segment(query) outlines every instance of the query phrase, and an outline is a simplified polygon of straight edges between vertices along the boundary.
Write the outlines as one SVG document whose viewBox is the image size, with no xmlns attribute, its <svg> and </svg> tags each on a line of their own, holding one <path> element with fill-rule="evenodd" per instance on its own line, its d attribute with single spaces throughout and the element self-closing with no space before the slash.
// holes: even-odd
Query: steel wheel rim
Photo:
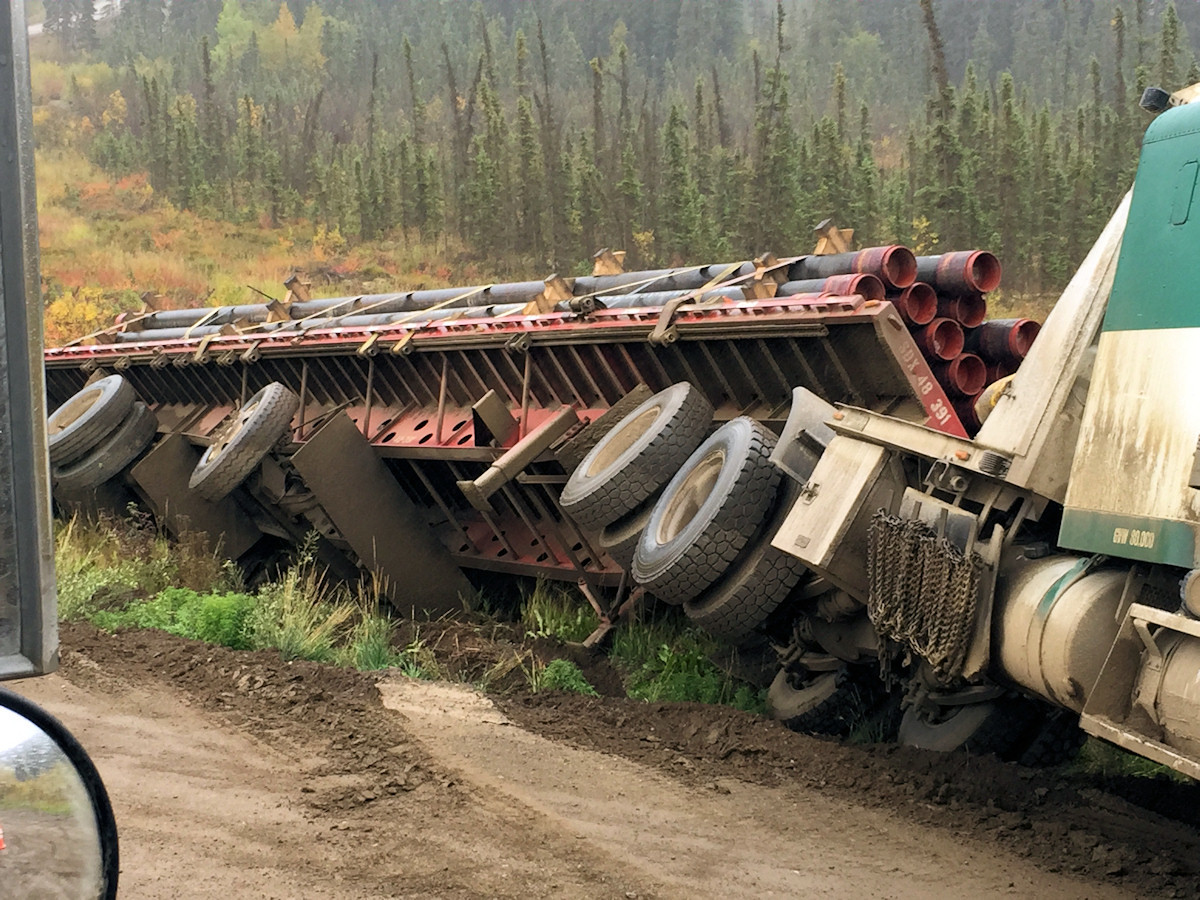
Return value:
<svg viewBox="0 0 1200 900">
<path fill-rule="evenodd" d="M 710 497 L 724 467 L 726 458 L 725 449 L 717 448 L 707 454 L 694 466 L 668 500 L 655 535 L 657 542 L 661 545 L 669 543 L 677 538 L 700 512 Z"/>
</svg>

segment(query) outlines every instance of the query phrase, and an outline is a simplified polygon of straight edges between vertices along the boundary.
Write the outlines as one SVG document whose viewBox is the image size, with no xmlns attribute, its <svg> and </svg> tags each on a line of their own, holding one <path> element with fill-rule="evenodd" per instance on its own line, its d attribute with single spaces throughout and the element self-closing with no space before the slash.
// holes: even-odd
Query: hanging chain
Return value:
<svg viewBox="0 0 1200 900">
<path fill-rule="evenodd" d="M 974 633 L 982 562 L 976 553 L 969 555 L 919 521 L 879 512 L 874 516 L 868 535 L 869 616 L 880 636 L 899 643 L 928 662 L 939 679 L 946 681 L 961 674 Z"/>
</svg>

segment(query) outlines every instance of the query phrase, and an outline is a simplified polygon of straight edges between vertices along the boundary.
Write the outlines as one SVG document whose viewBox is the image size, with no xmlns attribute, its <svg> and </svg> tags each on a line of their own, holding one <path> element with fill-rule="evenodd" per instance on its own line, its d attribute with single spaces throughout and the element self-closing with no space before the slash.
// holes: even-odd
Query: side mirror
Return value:
<svg viewBox="0 0 1200 900">
<path fill-rule="evenodd" d="M 59 721 L 37 705 L 8 690 L 0 689 L 0 881 L 5 897 L 65 897 L 107 900 L 116 896 L 119 867 L 117 832 L 111 805 L 97 770 L 83 748 Z"/>
</svg>

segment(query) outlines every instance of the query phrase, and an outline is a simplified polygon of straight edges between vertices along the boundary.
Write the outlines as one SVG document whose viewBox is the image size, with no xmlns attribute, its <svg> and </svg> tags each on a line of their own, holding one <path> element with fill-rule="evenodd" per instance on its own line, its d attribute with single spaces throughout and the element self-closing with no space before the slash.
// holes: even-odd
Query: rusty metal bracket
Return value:
<svg viewBox="0 0 1200 900">
<path fill-rule="evenodd" d="M 476 446 L 486 446 L 494 440 L 498 444 L 502 445 L 518 430 L 519 424 L 495 389 L 489 391 L 472 406 L 473 431 Z"/>
<path fill-rule="evenodd" d="M 514 335 L 505 342 L 504 347 L 506 351 L 512 354 L 523 354 L 527 352 L 531 345 L 531 338 L 528 332 L 522 332 L 522 333 Z"/>
<path fill-rule="evenodd" d="M 406 356 L 413 352 L 412 340 L 415 334 L 415 329 L 404 334 L 402 338 L 391 346 L 391 353 Z"/>
<path fill-rule="evenodd" d="M 570 407 L 564 407 L 516 443 L 513 447 L 496 459 L 484 473 L 474 480 L 459 480 L 457 485 L 474 508 L 486 512 L 493 511 L 489 498 L 518 475 L 525 468 L 579 421 L 577 413 Z"/>
<path fill-rule="evenodd" d="M 256 341 L 241 353 L 241 361 L 245 364 L 252 364 L 258 362 L 261 358 L 261 354 L 260 347 L 261 341 Z"/>
<path fill-rule="evenodd" d="M 607 612 L 595 597 L 590 587 L 585 580 L 579 579 L 578 587 L 598 614 L 600 621 L 596 628 L 583 642 L 583 647 L 594 648 L 602 643 L 621 621 L 625 620 L 645 595 L 645 589 L 639 586 L 634 587 L 625 598 L 621 600 L 624 589 L 624 579 L 618 588 L 615 602 Z"/>
<path fill-rule="evenodd" d="M 589 315 L 596 310 L 597 302 L 595 297 L 589 296 L 588 297 L 574 298 L 568 301 L 568 308 L 577 316 L 581 317 Z"/>
</svg>

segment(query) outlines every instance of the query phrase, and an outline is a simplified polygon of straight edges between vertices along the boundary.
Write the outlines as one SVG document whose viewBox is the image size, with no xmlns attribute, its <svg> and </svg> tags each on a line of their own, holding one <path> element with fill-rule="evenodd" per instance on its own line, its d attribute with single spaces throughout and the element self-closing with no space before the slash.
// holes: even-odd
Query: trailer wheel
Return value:
<svg viewBox="0 0 1200 900">
<path fill-rule="evenodd" d="M 597 531 L 634 511 L 666 484 L 705 437 L 711 425 L 713 410 L 707 399 L 688 382 L 680 382 L 652 396 L 632 411 L 599 440 L 578 465 L 563 488 L 560 498 L 561 507 L 584 529 Z"/>
<path fill-rule="evenodd" d="M 204 452 L 189 480 L 189 487 L 211 502 L 219 501 L 240 485 L 259 464 L 288 428 L 299 404 L 297 396 L 279 382 L 273 382 L 252 396 L 245 405 L 221 426 L 215 439 Z"/>
<path fill-rule="evenodd" d="M 155 414 L 143 403 L 139 401 L 134 403 L 130 413 L 109 436 L 105 438 L 82 458 L 66 466 L 54 467 L 52 471 L 55 489 L 68 494 L 77 494 L 97 487 L 116 476 L 138 457 L 152 441 L 157 431 L 157 420 Z"/>
<path fill-rule="evenodd" d="M 639 507 L 616 521 L 606 526 L 600 531 L 597 541 L 599 547 L 626 571 L 631 567 L 636 547 L 642 532 L 649 520 L 657 495 L 654 495 Z"/>
<path fill-rule="evenodd" d="M 792 486 L 780 492 L 775 511 L 759 539 L 750 551 L 746 553 L 709 589 L 699 597 L 684 604 L 684 612 L 693 624 L 707 631 L 721 641 L 736 646 L 747 642 L 756 635 L 756 631 L 785 600 L 799 582 L 807 568 L 795 557 L 771 546 L 770 540 L 781 525 L 799 491 L 799 486 L 789 481 Z"/>
<path fill-rule="evenodd" d="M 128 381 L 120 375 L 111 375 L 94 382 L 75 394 L 48 418 L 47 433 L 50 463 L 60 466 L 77 461 L 95 447 L 126 419 L 137 396 Z"/>
<path fill-rule="evenodd" d="M 960 749 L 979 755 L 994 754 L 1005 759 L 1020 739 L 1023 729 L 1024 717 L 1015 706 L 1002 700 L 940 707 L 934 714 L 922 707 L 913 706 L 905 710 L 900 726 L 898 739 L 903 745 L 940 752 L 949 752 Z"/>
<path fill-rule="evenodd" d="M 781 472 L 768 459 L 777 439 L 769 430 L 746 416 L 728 421 L 694 451 L 664 490 L 637 545 L 631 572 L 635 581 L 664 602 L 680 604 L 698 597 L 731 567 L 749 544 L 757 538 L 772 509 Z"/>
<path fill-rule="evenodd" d="M 769 714 L 791 730 L 804 733 L 844 737 L 863 721 L 880 700 L 883 692 L 877 678 L 863 667 L 846 664 L 834 671 L 818 673 L 794 672 L 786 668 L 780 669 L 768 690 L 766 702 Z"/>
</svg>

